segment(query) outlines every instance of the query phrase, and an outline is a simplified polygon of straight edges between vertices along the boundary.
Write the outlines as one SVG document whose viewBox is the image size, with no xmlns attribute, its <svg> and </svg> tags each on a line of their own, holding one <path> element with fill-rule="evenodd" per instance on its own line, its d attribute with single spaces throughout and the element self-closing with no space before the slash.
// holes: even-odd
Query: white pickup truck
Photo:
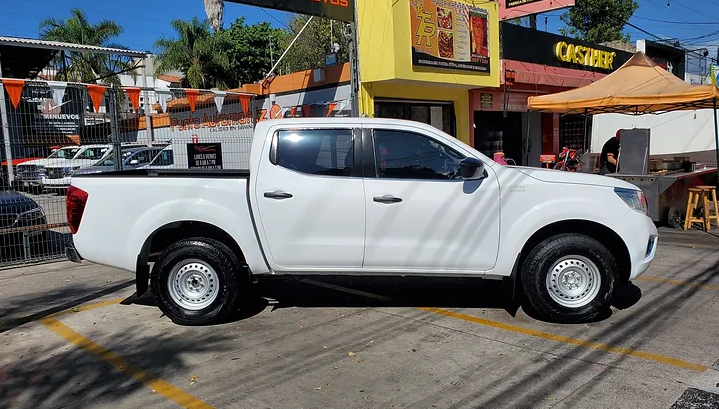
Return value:
<svg viewBox="0 0 719 409">
<path fill-rule="evenodd" d="M 580 322 L 592 319 L 608 307 L 615 285 L 635 278 L 649 268 L 657 247 L 657 229 L 648 217 L 645 197 L 635 186 L 616 179 L 595 175 L 499 165 L 460 141 L 428 125 L 407 121 L 361 118 L 311 118 L 262 121 L 256 128 L 248 171 L 143 169 L 74 176 L 67 197 L 68 220 L 75 244 L 65 250 L 69 260 L 85 260 L 136 272 L 138 296 L 150 288 L 161 310 L 176 323 L 186 325 L 207 324 L 221 320 L 246 304 L 258 276 L 288 274 L 457 276 L 502 279 L 513 285 L 513 295 L 523 295 L 524 303 L 543 319 L 564 322 Z"/>
</svg>

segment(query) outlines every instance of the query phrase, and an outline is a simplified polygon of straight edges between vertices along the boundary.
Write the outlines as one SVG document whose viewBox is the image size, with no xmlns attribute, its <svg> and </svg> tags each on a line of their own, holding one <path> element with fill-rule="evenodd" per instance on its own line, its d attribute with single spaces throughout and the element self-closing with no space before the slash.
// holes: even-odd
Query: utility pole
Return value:
<svg viewBox="0 0 719 409">
<path fill-rule="evenodd" d="M 536 31 L 537 25 L 537 15 L 535 14 L 533 14 L 529 16 L 530 28 L 535 29 Z"/>
</svg>

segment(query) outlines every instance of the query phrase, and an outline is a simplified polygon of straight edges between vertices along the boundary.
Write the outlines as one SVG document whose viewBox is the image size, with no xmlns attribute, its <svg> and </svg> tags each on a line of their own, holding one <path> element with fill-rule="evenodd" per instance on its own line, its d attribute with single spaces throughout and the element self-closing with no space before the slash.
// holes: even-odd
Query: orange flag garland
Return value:
<svg viewBox="0 0 719 409">
<path fill-rule="evenodd" d="M 244 95 L 244 94 L 239 96 L 240 101 L 243 111 L 243 112 L 247 117 L 249 111 L 249 107 L 250 99 L 251 99 L 250 95 Z"/>
<path fill-rule="evenodd" d="M 100 107 L 102 103 L 106 87 L 100 85 L 88 84 L 87 86 L 89 94 L 94 106 L 95 112 L 99 112 Z"/>
<path fill-rule="evenodd" d="M 333 103 L 329 103 L 329 106 L 328 111 L 326 117 L 330 117 L 334 109 L 338 104 L 335 102 L 331 102 Z"/>
<path fill-rule="evenodd" d="M 139 111 L 139 100 L 141 88 L 131 87 L 125 88 L 125 90 L 131 103 L 135 110 L 135 111 Z"/>
<path fill-rule="evenodd" d="M 192 112 L 196 111 L 195 110 L 197 99 L 199 95 L 199 90 L 195 89 L 185 89 L 186 94 L 188 101 L 189 106 Z"/>
<path fill-rule="evenodd" d="M 20 79 L 2 79 L 2 82 L 15 109 L 17 109 L 20 101 L 22 92 L 25 82 L 24 80 Z"/>
</svg>

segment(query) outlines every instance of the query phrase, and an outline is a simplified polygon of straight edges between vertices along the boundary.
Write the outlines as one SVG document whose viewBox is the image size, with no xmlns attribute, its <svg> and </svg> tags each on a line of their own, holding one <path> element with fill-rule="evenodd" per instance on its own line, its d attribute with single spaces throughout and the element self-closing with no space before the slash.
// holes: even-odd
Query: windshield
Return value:
<svg viewBox="0 0 719 409">
<path fill-rule="evenodd" d="M 90 148 L 87 148 L 74 159 L 94 160 L 98 160 L 102 158 L 109 149 L 108 147 L 94 147 Z"/>
<path fill-rule="evenodd" d="M 162 150 L 158 155 L 153 161 L 150 166 L 167 166 L 173 164 L 173 150 Z"/>
<path fill-rule="evenodd" d="M 92 166 L 114 166 L 115 162 L 115 153 L 112 153 L 109 155 L 103 160 L 99 162 Z M 124 151 L 122 154 L 122 159 L 123 163 L 130 155 L 132 155 L 133 151 Z"/>
<path fill-rule="evenodd" d="M 79 152 L 80 148 L 76 148 L 75 147 L 71 148 L 62 148 L 57 150 L 51 154 L 46 158 L 50 159 L 58 158 L 65 159 L 71 159 Z"/>
</svg>

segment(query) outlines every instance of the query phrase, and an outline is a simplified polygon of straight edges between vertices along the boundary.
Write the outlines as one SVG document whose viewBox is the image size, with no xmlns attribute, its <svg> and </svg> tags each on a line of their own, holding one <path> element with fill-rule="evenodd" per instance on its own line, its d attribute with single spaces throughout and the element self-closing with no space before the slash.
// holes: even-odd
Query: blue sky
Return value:
<svg viewBox="0 0 719 409">
<path fill-rule="evenodd" d="M 206 17 L 202 0 L 124 0 L 120 1 L 102 0 L 3 0 L 3 6 L 0 10 L 0 35 L 37 38 L 39 21 L 51 16 L 67 18 L 70 9 L 76 7 L 84 10 L 93 23 L 103 19 L 113 19 L 125 28 L 125 32 L 117 41 L 135 50 L 152 51 L 153 42 L 161 36 L 173 36 L 168 23 L 174 19 L 188 19 L 193 16 Z M 719 0 L 669 0 L 669 8 L 666 0 L 639 0 L 640 7 L 630 22 L 653 34 L 686 40 L 688 45 L 716 45 L 719 41 Z M 281 12 L 226 2 L 224 20 L 226 25 L 244 15 L 248 22 L 269 21 L 273 26 L 280 27 L 288 21 L 289 15 Z M 547 26 L 549 32 L 557 32 L 563 25 L 559 19 L 560 11 L 554 11 L 538 17 L 538 29 L 545 29 L 544 15 L 548 17 Z M 633 40 L 651 37 L 632 28 L 627 28 Z"/>
</svg>

